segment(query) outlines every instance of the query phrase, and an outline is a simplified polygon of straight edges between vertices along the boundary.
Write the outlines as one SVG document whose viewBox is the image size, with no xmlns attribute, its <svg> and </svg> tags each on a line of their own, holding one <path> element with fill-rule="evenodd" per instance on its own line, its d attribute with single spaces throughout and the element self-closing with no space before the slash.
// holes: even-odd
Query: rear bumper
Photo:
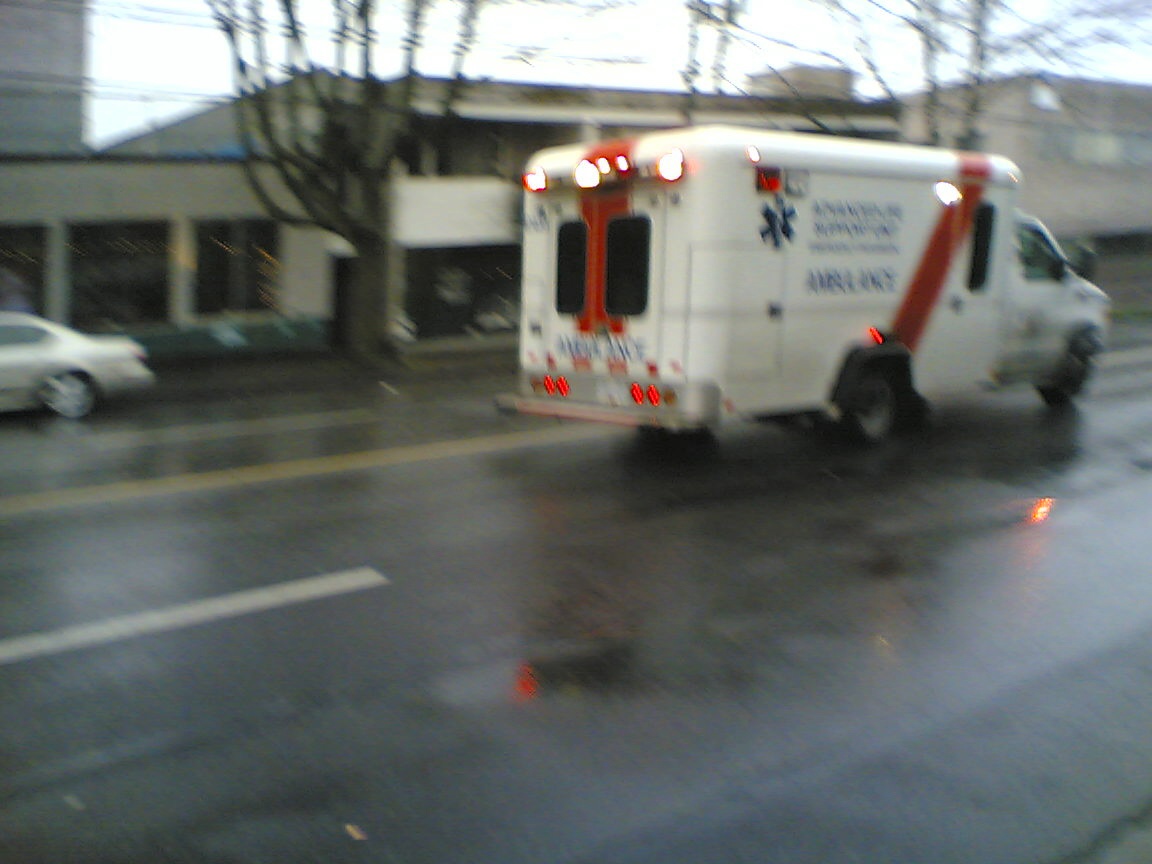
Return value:
<svg viewBox="0 0 1152 864">
<path fill-rule="evenodd" d="M 716 425 L 720 420 L 720 390 L 715 384 L 674 383 L 658 381 L 644 382 L 644 391 L 653 384 L 662 395 L 659 404 L 638 404 L 628 395 L 630 386 L 610 377 L 569 375 L 571 389 L 568 395 L 542 394 L 532 383 L 539 378 L 539 373 L 527 372 L 522 375 L 520 393 L 500 394 L 495 401 L 497 409 L 503 412 L 636 427 L 654 427 L 675 430 L 701 429 Z M 663 394 L 672 394 L 670 399 Z"/>
<path fill-rule="evenodd" d="M 495 403 L 498 410 L 508 414 L 521 414 L 552 417 L 562 419 L 606 423 L 627 426 L 656 425 L 642 413 L 616 407 L 570 402 L 560 403 L 553 399 L 538 397 L 526 397 L 515 394 L 501 394 L 496 397 Z"/>
</svg>

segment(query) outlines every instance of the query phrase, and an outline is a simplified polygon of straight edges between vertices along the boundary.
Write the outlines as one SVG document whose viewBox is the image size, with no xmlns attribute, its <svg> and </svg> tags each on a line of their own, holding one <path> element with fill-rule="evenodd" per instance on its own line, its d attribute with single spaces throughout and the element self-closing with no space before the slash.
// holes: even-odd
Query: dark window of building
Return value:
<svg viewBox="0 0 1152 864">
<path fill-rule="evenodd" d="M 605 310 L 611 315 L 640 315 L 646 310 L 649 290 L 649 269 L 651 222 L 647 217 L 627 217 L 610 221 L 607 229 Z"/>
<path fill-rule="evenodd" d="M 968 287 L 973 292 L 983 291 L 986 287 L 995 217 L 995 206 L 985 202 L 979 206 L 975 217 Z"/>
<path fill-rule="evenodd" d="M 167 222 L 103 222 L 70 225 L 70 243 L 73 292 L 72 303 L 72 321 L 80 330 L 114 329 L 121 326 L 166 321 L 168 316 L 169 227 Z"/>
<path fill-rule="evenodd" d="M 43 301 L 43 290 L 45 275 L 46 230 L 38 226 L 0 225 L 0 310 L 40 313 L 44 312 Z"/>
<path fill-rule="evenodd" d="M 520 315 L 520 248 L 514 244 L 471 247 L 449 247 L 410 250 L 406 257 L 408 288 L 405 304 L 405 315 L 395 322 L 397 338 L 431 338 L 467 335 L 477 338 L 512 333 L 518 328 Z"/>
<path fill-rule="evenodd" d="M 573 315 L 579 314 L 583 311 L 585 303 L 585 284 L 588 227 L 583 221 L 565 223 L 559 226 L 558 237 L 556 287 L 556 308 L 559 313 Z"/>
<path fill-rule="evenodd" d="M 280 266 L 278 258 L 277 225 L 269 220 L 199 221 L 197 229 L 196 313 L 203 315 L 236 312 L 277 310 Z"/>
</svg>

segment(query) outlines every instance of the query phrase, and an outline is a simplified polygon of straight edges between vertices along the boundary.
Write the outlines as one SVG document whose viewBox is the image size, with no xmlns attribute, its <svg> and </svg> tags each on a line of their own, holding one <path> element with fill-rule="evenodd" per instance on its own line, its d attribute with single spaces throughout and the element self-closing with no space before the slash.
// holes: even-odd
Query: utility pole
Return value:
<svg viewBox="0 0 1152 864">
<path fill-rule="evenodd" d="M 972 16 L 970 22 L 970 72 L 965 101 L 963 132 L 957 143 L 960 147 L 971 150 L 982 149 L 983 135 L 979 128 L 984 106 L 984 90 L 987 78 L 989 20 L 991 13 L 991 0 L 972 0 Z"/>
<path fill-rule="evenodd" d="M 743 12 L 745 0 L 717 0 L 713 2 L 706 0 L 686 0 L 689 15 L 688 56 L 682 77 L 686 92 L 685 120 L 688 125 L 692 124 L 698 90 L 697 83 L 700 73 L 699 51 L 701 26 L 708 25 L 716 28 L 718 33 L 712 68 L 713 89 L 719 92 L 725 79 L 724 70 L 727 50 L 731 39 L 730 28 L 737 25 L 739 15 Z"/>
</svg>

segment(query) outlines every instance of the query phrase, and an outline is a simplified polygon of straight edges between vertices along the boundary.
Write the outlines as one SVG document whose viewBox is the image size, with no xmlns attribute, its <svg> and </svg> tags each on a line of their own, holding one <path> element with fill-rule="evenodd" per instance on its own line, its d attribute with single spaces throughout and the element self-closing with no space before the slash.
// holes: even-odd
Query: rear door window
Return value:
<svg viewBox="0 0 1152 864">
<path fill-rule="evenodd" d="M 651 237 L 651 221 L 647 216 L 618 218 L 608 224 L 606 246 L 606 276 L 605 309 L 608 314 L 618 316 L 639 315 L 647 309 L 649 290 L 649 268 Z"/>
<path fill-rule="evenodd" d="M 585 223 L 581 221 L 565 223 L 559 226 L 558 236 L 556 286 L 556 309 L 561 314 L 577 315 L 583 311 L 585 302 L 585 281 L 588 231 Z"/>
</svg>

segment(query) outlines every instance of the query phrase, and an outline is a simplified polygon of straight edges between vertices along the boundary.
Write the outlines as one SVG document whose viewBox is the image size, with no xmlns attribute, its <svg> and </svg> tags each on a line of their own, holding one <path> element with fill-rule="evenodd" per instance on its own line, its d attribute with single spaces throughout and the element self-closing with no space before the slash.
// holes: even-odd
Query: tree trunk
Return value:
<svg viewBox="0 0 1152 864">
<path fill-rule="evenodd" d="M 387 247 L 379 238 L 366 236 L 358 239 L 354 246 L 357 256 L 353 277 L 347 287 L 349 295 L 344 306 L 344 317 L 341 323 L 341 341 L 351 356 L 360 362 L 370 362 L 380 358 L 382 346 L 382 313 L 387 269 Z"/>
<path fill-rule="evenodd" d="M 381 176 L 373 172 L 361 178 L 361 193 L 364 212 L 376 230 L 361 230 L 352 240 L 357 256 L 357 264 L 346 307 L 347 314 L 343 324 L 342 341 L 353 358 L 368 363 L 397 356 L 395 330 L 398 308 L 402 310 L 406 288 L 400 247 L 391 241 L 393 230 L 393 181 L 390 171 Z"/>
</svg>

